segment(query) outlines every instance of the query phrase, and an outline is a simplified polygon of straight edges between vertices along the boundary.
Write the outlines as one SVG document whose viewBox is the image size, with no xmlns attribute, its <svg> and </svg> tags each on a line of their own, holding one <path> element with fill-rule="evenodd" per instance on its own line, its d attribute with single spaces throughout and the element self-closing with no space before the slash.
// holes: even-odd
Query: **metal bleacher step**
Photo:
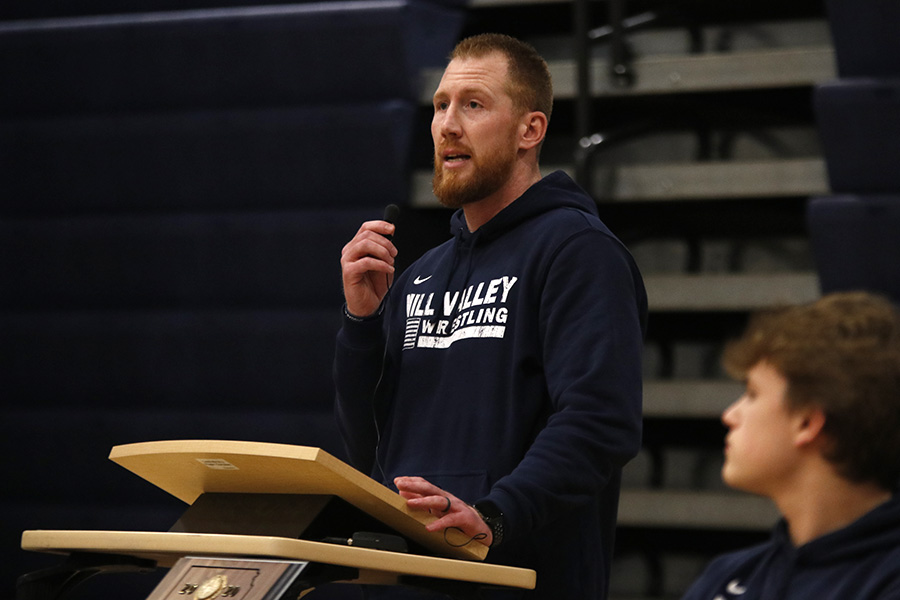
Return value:
<svg viewBox="0 0 900 600">
<path fill-rule="evenodd" d="M 772 527 L 778 518 L 777 508 L 768 499 L 736 492 L 722 491 L 706 491 L 623 489 L 620 497 L 618 523 L 620 527 L 714 529 L 752 531 L 765 531 Z"/>
<path fill-rule="evenodd" d="M 724 91 L 811 86 L 835 78 L 836 71 L 833 47 L 825 45 L 793 48 L 765 49 L 717 53 L 658 55 L 635 58 L 632 64 L 636 76 L 634 85 L 622 88 L 611 83 L 608 76 L 609 66 L 604 59 L 595 59 L 591 65 L 592 94 L 596 97 Z M 549 65 L 554 86 L 554 99 L 569 100 L 575 98 L 577 77 L 576 60 L 549 60 Z M 424 72 L 421 103 L 429 106 L 442 74 L 442 69 L 429 69 Z"/>
<path fill-rule="evenodd" d="M 829 190 L 826 166 L 822 157 L 806 158 L 654 164 L 617 166 L 611 178 L 613 183 L 607 196 L 617 201 L 664 200 L 698 200 L 728 198 L 754 198 L 800 196 L 827 194 Z M 595 185 L 595 190 L 603 189 Z"/>
<path fill-rule="evenodd" d="M 824 160 L 818 157 L 780 159 L 617 165 L 595 170 L 593 189 L 607 201 L 629 202 L 648 201 L 675 201 L 794 197 L 829 194 L 828 176 Z M 422 208 L 440 206 L 431 189 L 432 171 L 421 170 L 412 174 L 411 201 L 413 205 Z M 546 173 L 561 169 L 572 175 L 573 169 L 568 165 L 552 165 L 542 169 Z"/>
<path fill-rule="evenodd" d="M 743 388 L 740 383 L 728 380 L 705 380 L 698 379 L 669 381 L 655 380 L 645 380 L 643 384 L 643 413 L 646 418 L 661 418 L 690 419 L 703 418 L 718 419 L 724 409 L 742 394 Z"/>
<path fill-rule="evenodd" d="M 645 275 L 644 280 L 648 295 L 650 311 L 692 312 L 752 311 L 777 305 L 812 302 L 820 296 L 819 281 L 815 272 L 799 272 L 723 274 L 710 273 L 700 274 Z"/>
<path fill-rule="evenodd" d="M 612 85 L 607 74 L 609 70 L 605 61 L 594 61 L 592 65 L 592 91 L 595 96 L 616 96 L 650 94 L 700 92 L 811 86 L 835 77 L 834 50 L 828 46 L 812 47 L 745 51 L 741 52 L 651 56 L 635 58 L 633 65 L 636 78 L 633 86 L 624 88 Z M 554 83 L 555 97 L 562 99 L 574 98 L 576 87 L 576 70 L 574 61 L 560 61 L 550 65 Z"/>
</svg>

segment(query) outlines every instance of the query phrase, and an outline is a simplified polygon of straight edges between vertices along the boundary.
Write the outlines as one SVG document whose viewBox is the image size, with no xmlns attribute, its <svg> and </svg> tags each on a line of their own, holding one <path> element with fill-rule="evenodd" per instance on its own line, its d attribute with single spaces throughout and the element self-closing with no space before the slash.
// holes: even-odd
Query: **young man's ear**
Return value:
<svg viewBox="0 0 900 600">
<path fill-rule="evenodd" d="M 533 111 L 526 114 L 522 122 L 520 129 L 521 133 L 520 140 L 520 148 L 527 150 L 531 149 L 539 145 L 543 140 L 546 134 L 548 125 L 547 117 L 543 112 L 537 111 Z"/>
<path fill-rule="evenodd" d="M 807 446 L 821 439 L 826 419 L 824 412 L 818 408 L 810 408 L 806 409 L 802 409 L 797 413 L 795 440 L 795 445 L 799 447 L 803 446 Z"/>
</svg>

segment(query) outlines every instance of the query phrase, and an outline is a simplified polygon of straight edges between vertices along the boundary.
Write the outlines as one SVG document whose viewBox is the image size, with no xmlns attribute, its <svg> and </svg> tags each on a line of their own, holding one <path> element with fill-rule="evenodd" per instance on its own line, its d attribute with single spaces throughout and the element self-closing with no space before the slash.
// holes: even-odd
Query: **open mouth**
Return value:
<svg viewBox="0 0 900 600">
<path fill-rule="evenodd" d="M 467 160 L 471 158 L 471 156 L 466 154 L 449 154 L 444 156 L 444 161 L 453 163 L 454 162 L 461 162 Z"/>
</svg>

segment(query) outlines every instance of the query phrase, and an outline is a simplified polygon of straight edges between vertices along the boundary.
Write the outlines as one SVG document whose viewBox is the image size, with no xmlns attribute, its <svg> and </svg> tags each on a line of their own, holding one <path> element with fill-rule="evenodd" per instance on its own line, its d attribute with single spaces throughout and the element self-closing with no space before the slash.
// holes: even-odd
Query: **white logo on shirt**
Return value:
<svg viewBox="0 0 900 600">
<path fill-rule="evenodd" d="M 726 590 L 729 595 L 729 597 L 742 595 L 747 591 L 745 587 L 740 585 L 740 581 L 736 579 L 729 582 L 726 586 Z M 712 599 L 715 600 L 729 600 L 726 596 L 719 594 Z"/>
<path fill-rule="evenodd" d="M 519 278 L 512 276 L 503 276 L 490 280 L 471 284 L 462 290 L 444 292 L 442 297 L 437 293 L 406 293 L 406 310 L 407 322 L 403 349 L 420 348 L 446 349 L 459 340 L 477 338 L 504 338 L 509 314 L 507 304 L 511 291 Z M 430 275 L 426 278 L 416 278 L 412 284 L 420 283 L 429 279 Z"/>
</svg>

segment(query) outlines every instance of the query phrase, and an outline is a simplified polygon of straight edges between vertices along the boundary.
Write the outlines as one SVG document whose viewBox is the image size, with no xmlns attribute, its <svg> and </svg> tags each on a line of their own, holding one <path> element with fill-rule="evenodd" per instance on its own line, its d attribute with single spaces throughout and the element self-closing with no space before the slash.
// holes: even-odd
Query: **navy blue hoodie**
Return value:
<svg viewBox="0 0 900 600">
<path fill-rule="evenodd" d="M 900 501 L 895 497 L 849 525 L 797 547 L 792 544 L 785 521 L 777 525 L 771 538 L 767 543 L 719 557 L 712 562 L 684 596 L 682 600 L 900 600 Z"/>
<path fill-rule="evenodd" d="M 470 503 L 489 499 L 503 511 L 507 526 L 503 543 L 489 552 L 488 561 L 537 569 L 538 593 L 528 597 L 579 600 L 605 598 L 622 467 L 639 450 L 641 427 L 641 354 L 647 306 L 642 279 L 629 252 L 598 218 L 595 202 L 560 171 L 543 178 L 477 231 L 469 232 L 461 210 L 451 217 L 453 238 L 425 254 L 398 277 L 384 305 L 383 317 L 360 323 L 347 319 L 338 335 L 335 371 L 337 394 L 336 414 L 353 465 L 389 486 L 396 475 L 419 475 Z"/>
</svg>

